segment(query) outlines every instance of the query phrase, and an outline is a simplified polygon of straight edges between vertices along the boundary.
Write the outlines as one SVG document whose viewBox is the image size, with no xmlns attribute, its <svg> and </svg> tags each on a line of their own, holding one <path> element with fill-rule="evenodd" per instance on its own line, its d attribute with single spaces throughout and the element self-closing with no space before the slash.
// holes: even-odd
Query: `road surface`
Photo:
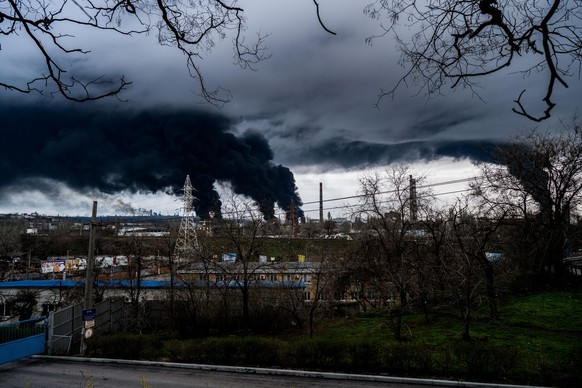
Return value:
<svg viewBox="0 0 582 388">
<path fill-rule="evenodd" d="M 288 376 L 275 374 L 239 373 L 201 370 L 140 364 L 136 365 L 98 362 L 81 362 L 62 360 L 55 358 L 29 358 L 16 362 L 0 365 L 0 388 L 38 388 L 42 387 L 59 388 L 104 388 L 108 387 L 119 388 L 161 388 L 192 387 L 215 388 L 264 387 L 315 388 L 332 387 L 336 388 L 349 387 L 404 387 L 408 388 L 425 386 L 427 385 L 402 384 L 391 382 L 384 382 L 341 380 L 317 377 Z"/>
</svg>

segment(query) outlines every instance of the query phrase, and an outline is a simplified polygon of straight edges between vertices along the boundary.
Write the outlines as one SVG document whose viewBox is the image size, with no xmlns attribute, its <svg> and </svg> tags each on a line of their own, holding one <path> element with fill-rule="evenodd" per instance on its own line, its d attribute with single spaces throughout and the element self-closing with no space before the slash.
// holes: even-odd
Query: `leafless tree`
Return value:
<svg viewBox="0 0 582 388">
<path fill-rule="evenodd" d="M 442 265 L 444 259 L 447 254 L 447 216 L 444 210 L 428 207 L 423 217 L 419 222 L 418 229 L 423 232 L 416 240 L 416 244 L 412 252 L 414 258 L 411 262 L 412 269 L 415 279 L 415 285 L 417 297 L 416 304 L 423 312 L 425 316 L 425 321 L 429 322 L 429 310 L 433 308 L 438 308 L 442 303 L 441 299 L 446 291 L 447 274 Z"/>
<path fill-rule="evenodd" d="M 88 44 L 80 36 L 96 33 L 108 40 L 116 35 L 133 36 L 140 34 L 155 34 L 159 44 L 174 47 L 185 55 L 188 73 L 198 81 L 201 96 L 210 103 L 219 106 L 229 101 L 232 95 L 226 90 L 221 88 L 213 89 L 208 87 L 198 62 L 216 45 L 217 41 L 231 37 L 235 61 L 240 67 L 253 69 L 255 64 L 266 57 L 264 42 L 266 35 L 259 35 L 253 43 L 248 43 L 244 35 L 246 26 L 243 8 L 236 6 L 236 0 L 202 0 L 198 1 L 180 0 L 171 1 L 155 0 L 63 0 L 57 1 L 7 0 L 0 3 L 0 35 L 6 37 L 3 41 L 5 55 L 14 55 L 14 46 L 31 46 L 37 56 L 36 74 L 27 79 L 18 79 L 17 74 L 6 74 L 0 81 L 0 86 L 8 90 L 25 93 L 42 93 L 59 94 L 71 101 L 90 101 L 118 95 L 132 83 L 122 76 L 116 81 L 110 75 L 74 73 L 74 62 L 81 55 L 89 53 Z"/>
<path fill-rule="evenodd" d="M 259 264 L 259 254 L 265 229 L 265 225 L 257 205 L 250 200 L 235 194 L 233 194 L 223 202 L 223 217 L 217 220 L 217 236 L 225 239 L 228 251 L 237 254 L 234 263 L 222 263 L 221 267 L 224 273 L 225 280 L 229 279 L 237 283 L 241 291 L 242 314 L 242 324 L 244 329 L 248 329 L 250 314 L 249 307 L 250 289 L 252 285 L 252 280 L 257 270 L 261 268 Z"/>
<path fill-rule="evenodd" d="M 22 245 L 21 242 L 21 236 L 25 231 L 25 226 L 21 220 L 14 220 L 4 219 L 0 221 L 0 279 L 4 279 L 4 274 L 11 268 L 13 271 L 13 257 L 17 255 L 21 254 Z M 13 272 L 11 276 L 14 276 Z"/>
<path fill-rule="evenodd" d="M 415 282 L 414 269 L 412 262 L 416 257 L 415 252 L 420 225 L 418 221 L 420 213 L 427 208 L 431 197 L 429 192 L 416 192 L 409 168 L 405 166 L 397 166 L 382 173 L 378 173 L 363 177 L 360 181 L 361 202 L 358 206 L 357 212 L 359 216 L 368 220 L 367 225 L 368 229 L 363 233 L 361 251 L 372 272 L 376 274 L 377 284 L 381 287 L 376 291 L 387 299 L 395 298 L 391 305 L 391 314 L 395 337 L 400 340 L 403 314 L 409 307 L 409 296 L 413 290 Z"/>
<path fill-rule="evenodd" d="M 217 332 L 224 326 L 229 326 L 231 294 L 219 261 L 224 248 L 222 244 L 225 240 L 221 237 L 217 237 L 209 230 L 199 230 L 197 234 L 197 243 L 192 248 L 191 262 L 182 266 L 186 269 L 194 270 L 194 275 L 176 274 L 177 282 L 181 287 L 175 291 L 176 298 L 181 304 L 180 315 L 189 322 L 185 325 L 181 323 L 179 330 L 190 330 L 189 335 L 195 334 L 194 329 L 198 330 L 205 327 Z M 221 321 L 221 326 L 215 323 Z M 220 219 L 215 221 L 220 224 Z"/>
<path fill-rule="evenodd" d="M 463 339 L 467 340 L 471 339 L 470 330 L 472 323 L 475 309 L 480 300 L 480 289 L 482 286 L 482 273 L 476 255 L 472 254 L 470 246 L 473 242 L 470 236 L 470 226 L 472 219 L 470 214 L 465 213 L 465 204 L 461 199 L 450 209 L 449 226 L 451 230 L 451 238 L 447 239 L 448 245 L 448 253 L 445 260 L 443 260 L 443 266 L 448 274 L 447 281 L 447 290 L 450 291 L 452 300 L 455 301 L 459 308 L 463 322 Z"/>
<path fill-rule="evenodd" d="M 25 289 L 19 291 L 11 297 L 6 299 L 6 304 L 11 317 L 15 317 L 18 316 L 18 320 L 21 321 L 27 320 L 32 318 L 35 310 L 35 307 L 38 303 L 39 296 L 39 292 Z"/>
<path fill-rule="evenodd" d="M 127 268 L 128 274 L 127 286 L 125 289 L 126 297 L 129 298 L 131 323 L 134 329 L 140 332 L 144 329 L 144 323 L 147 322 L 143 301 L 146 291 L 142 286 L 144 270 L 146 269 L 146 254 L 149 248 L 147 241 L 140 237 L 136 236 L 130 236 L 125 248 L 128 255 L 128 264 Z"/>
<path fill-rule="evenodd" d="M 582 55 L 582 5 L 579 1 L 553 0 L 535 2 L 515 0 L 445 0 L 374 0 L 365 9 L 365 13 L 375 19 L 381 20 L 382 33 L 366 40 L 370 43 L 378 37 L 395 33 L 401 52 L 401 64 L 408 66 L 408 70 L 392 90 L 381 90 L 379 99 L 394 93 L 401 85 L 413 82 L 429 95 L 438 94 L 446 85 L 468 87 L 477 95 L 477 81 L 485 76 L 511 69 L 527 78 L 537 72 L 545 72 L 545 95 L 541 99 L 545 107 L 535 114 L 523 104 L 526 90 L 518 92 L 513 111 L 534 121 L 541 121 L 549 118 L 555 105 L 554 98 L 556 86 L 569 87 L 567 79 L 579 72 Z"/>
<path fill-rule="evenodd" d="M 531 240 L 530 248 L 534 248 L 539 252 L 530 256 L 542 259 L 535 266 L 539 271 L 548 275 L 555 275 L 560 285 L 564 275 L 563 259 L 569 248 L 568 233 L 571 213 L 575 211 L 582 201 L 582 125 L 574 118 L 571 123 L 563 122 L 561 130 L 554 133 L 534 130 L 519 136 L 515 145 L 498 150 L 499 164 L 483 164 L 481 170 L 481 178 L 474 185 L 475 193 L 493 205 L 505 208 L 508 215 L 520 219 L 527 225 L 535 225 L 537 232 L 532 234 L 537 240 Z"/>
<path fill-rule="evenodd" d="M 330 258 L 328 253 L 324 251 L 318 252 L 319 260 L 318 265 L 313 267 L 309 275 L 310 289 L 310 298 L 307 304 L 307 311 L 309 327 L 309 336 L 313 337 L 315 326 L 315 321 L 318 316 L 324 315 L 330 310 L 330 305 L 334 299 L 339 299 L 333 295 L 336 288 L 336 282 L 338 275 L 342 270 L 337 261 Z"/>
<path fill-rule="evenodd" d="M 167 264 L 170 282 L 169 286 L 167 299 L 168 303 L 169 321 L 174 322 L 176 311 L 175 307 L 176 281 L 176 263 L 177 259 L 174 255 L 175 251 L 176 242 L 178 238 L 179 228 L 179 224 L 170 222 L 168 224 L 168 235 L 163 238 L 162 250 L 163 254 L 167 255 Z"/>
<path fill-rule="evenodd" d="M 300 280 L 288 280 L 286 284 L 282 283 L 280 287 L 270 292 L 274 293 L 274 297 L 270 298 L 274 301 L 272 308 L 274 313 L 284 318 L 287 314 L 290 319 L 290 326 L 295 328 L 301 331 L 304 326 L 304 322 L 307 316 L 306 311 L 307 306 L 305 300 L 304 288 L 293 288 L 294 283 L 300 284 L 304 282 Z M 297 272 L 304 272 L 299 270 L 299 265 L 296 266 Z M 293 264 L 288 267 L 293 270 Z M 306 277 L 311 275 L 303 274 Z"/>
<path fill-rule="evenodd" d="M 327 235 L 329 236 L 333 234 L 337 227 L 337 223 L 335 222 L 331 216 L 331 213 L 328 212 L 328 216 L 326 220 L 324 222 L 323 227 Z"/>
<path fill-rule="evenodd" d="M 459 262 L 454 265 L 457 275 L 462 275 L 456 289 L 458 294 L 466 329 L 464 334 L 464 338 L 469 338 L 469 329 L 473 300 L 473 296 L 479 296 L 480 287 L 476 287 L 481 283 L 485 283 L 485 293 L 489 308 L 490 319 L 498 319 L 498 300 L 494 268 L 494 261 L 488 253 L 498 253 L 491 251 L 500 245 L 500 239 L 499 232 L 506 220 L 507 214 L 505 209 L 486 202 L 474 201 L 467 197 L 458 199 L 450 211 L 449 223 L 450 233 L 450 257 Z"/>
</svg>

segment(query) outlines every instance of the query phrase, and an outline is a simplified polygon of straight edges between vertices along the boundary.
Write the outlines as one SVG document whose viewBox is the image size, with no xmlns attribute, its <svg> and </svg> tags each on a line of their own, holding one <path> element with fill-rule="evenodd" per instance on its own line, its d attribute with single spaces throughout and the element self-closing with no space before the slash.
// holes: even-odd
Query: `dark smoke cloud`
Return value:
<svg viewBox="0 0 582 388">
<path fill-rule="evenodd" d="M 549 174 L 545 169 L 549 167 L 549 161 L 546 155 L 525 144 L 518 143 L 499 151 L 498 160 L 507 166 L 509 173 L 519 180 L 526 192 L 530 194 L 539 205 L 542 213 L 546 213 L 551 211 L 551 194 L 548 183 L 550 178 Z"/>
<path fill-rule="evenodd" d="M 123 191 L 151 193 L 163 191 L 179 195 L 187 173 L 191 178 L 197 200 L 194 205 L 198 215 L 205 219 L 210 211 L 220 214 L 220 198 L 213 185 L 216 181 L 229 182 L 236 193 L 248 196 L 258 204 L 266 219 L 274 216 L 274 203 L 288 211 L 292 201 L 297 206 L 303 205 L 296 191 L 294 176 L 288 168 L 273 163 L 273 153 L 265 137 L 256 132 L 248 131 L 238 137 L 229 132 L 232 122 L 222 115 L 193 111 L 165 111 L 129 112 L 84 109 L 77 104 L 74 110 L 61 107 L 0 106 L 0 133 L 3 139 L 0 145 L 0 192 L 28 185 L 36 178 L 52 178 L 80 191 L 98 190 L 110 194 Z"/>
<path fill-rule="evenodd" d="M 468 111 L 460 112 L 456 109 L 442 107 L 442 109 L 420 113 L 420 117 L 413 117 L 414 121 L 410 125 L 403 133 L 400 133 L 401 140 L 406 139 L 420 139 L 446 132 L 456 127 L 469 127 L 480 119 L 481 115 Z"/>
<path fill-rule="evenodd" d="M 313 146 L 304 148 L 297 160 L 301 160 L 305 165 L 318 164 L 348 168 L 395 163 L 403 163 L 421 160 L 430 161 L 445 157 L 451 157 L 455 159 L 470 159 L 477 162 L 492 161 L 497 148 L 505 146 L 506 143 L 487 140 L 459 140 L 444 141 L 440 140 L 400 142 L 392 144 L 375 143 L 350 140 L 343 137 L 336 137 Z"/>
</svg>

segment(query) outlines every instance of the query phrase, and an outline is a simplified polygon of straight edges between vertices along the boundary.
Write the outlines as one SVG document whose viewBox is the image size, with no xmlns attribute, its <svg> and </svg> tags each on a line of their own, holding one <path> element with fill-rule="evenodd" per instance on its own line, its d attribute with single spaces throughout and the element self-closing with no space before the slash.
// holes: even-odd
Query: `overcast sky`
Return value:
<svg viewBox="0 0 582 388">
<path fill-rule="evenodd" d="M 203 153 L 211 148 L 204 142 L 217 134 L 233 133 L 238 140 L 215 140 L 232 142 L 237 150 L 251 141 L 267 149 L 257 170 L 240 169 L 235 174 L 260 174 L 287 178 L 271 168 L 281 165 L 293 173 L 300 197 L 305 203 L 319 199 L 319 182 L 323 182 L 325 198 L 347 197 L 357 194 L 358 176 L 372 168 L 382 168 L 394 163 L 410 163 L 433 183 L 475 175 L 471 160 L 479 160 L 487 149 L 508 140 L 522 129 L 555 125 L 558 119 L 570 119 L 575 113 L 581 97 L 580 80 L 570 79 L 570 89 L 556 88 L 555 100 L 558 104 L 550 121 L 537 125 L 511 112 L 512 102 L 523 88 L 536 95 L 535 76 L 524 80 L 519 74 L 498 74 L 482 79 L 479 97 L 464 89 L 444 89 L 442 95 L 428 99 L 414 88 L 400 88 L 393 99 L 386 98 L 374 107 L 380 88 L 391 89 L 406 70 L 398 65 L 398 54 L 394 39 L 386 37 L 367 45 L 364 38 L 380 32 L 378 23 L 361 12 L 369 0 L 320 0 L 321 15 L 327 27 L 336 32 L 335 36 L 324 31 L 318 23 L 312 0 L 291 1 L 245 0 L 240 3 L 247 16 L 249 40 L 257 32 L 269 33 L 267 43 L 271 58 L 257 65 L 256 71 L 242 70 L 235 65 L 229 36 L 199 63 L 209 86 L 229 88 L 235 98 L 220 111 L 203 103 L 196 95 L 198 84 L 188 76 L 184 56 L 171 48 L 157 46 L 154 35 L 129 37 L 78 33 L 93 52 L 74 61 L 74 70 L 125 77 L 134 83 L 121 96 L 126 102 L 115 99 L 77 105 L 54 98 L 0 92 L 0 110 L 13 118 L 0 124 L 4 141 L 1 172 L 4 176 L 0 196 L 0 212 L 35 212 L 50 214 L 89 215 L 93 198 L 100 201 L 99 214 L 122 214 L 141 207 L 173 215 L 181 205 L 174 195 L 138 193 L 159 190 L 172 193 L 166 186 L 176 184 L 176 176 L 195 175 L 200 168 L 196 158 L 182 153 Z M 191 134 L 181 148 L 173 146 L 181 140 L 140 142 L 145 133 L 154 138 L 159 130 L 143 129 L 143 112 L 148 113 L 159 126 L 171 125 L 176 116 L 207 125 L 208 131 Z M 11 44 L 15 39 L 6 39 L 3 43 L 1 77 L 9 79 L 37 66 L 38 59 L 23 45 Z M 123 170 L 111 167 L 111 171 L 73 169 L 70 164 L 84 163 L 85 152 L 72 153 L 72 140 L 84 131 L 91 138 L 74 144 L 79 148 L 108 144 L 108 153 L 98 154 L 99 146 L 94 146 L 95 155 L 85 163 L 91 165 L 100 157 L 109 159 L 106 165 L 114 166 L 116 157 L 123 161 Z M 45 146 L 56 138 L 60 146 L 69 146 L 61 155 L 78 157 L 52 164 L 42 162 L 52 158 L 59 148 Z M 137 161 L 144 160 L 156 182 L 128 178 L 130 173 L 140 175 Z M 105 130 L 122 120 L 127 131 L 119 141 L 107 138 L 126 129 Z M 173 167 L 174 181 L 159 179 L 169 168 Z M 224 157 L 222 149 L 215 148 L 216 161 Z M 84 174 L 85 179 L 69 179 L 68 174 Z M 18 136 L 23 121 L 27 130 L 25 136 Z M 213 160 L 203 159 L 206 172 Z M 214 178 L 235 179 L 227 174 L 218 175 Z M 42 141 L 31 141 L 37 134 Z"/>
</svg>

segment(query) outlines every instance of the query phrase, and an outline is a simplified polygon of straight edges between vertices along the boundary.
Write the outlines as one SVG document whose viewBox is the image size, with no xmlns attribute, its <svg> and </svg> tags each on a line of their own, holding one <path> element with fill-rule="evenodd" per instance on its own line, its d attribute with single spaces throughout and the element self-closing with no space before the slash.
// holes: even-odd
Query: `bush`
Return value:
<svg viewBox="0 0 582 388">
<path fill-rule="evenodd" d="M 351 370 L 354 372 L 368 372 L 372 371 L 379 372 L 382 359 L 381 347 L 377 343 L 365 342 L 360 343 L 354 343 L 350 345 L 351 363 Z"/>
<path fill-rule="evenodd" d="M 86 341 L 87 348 L 86 353 L 88 356 L 126 359 L 154 359 L 162 357 L 164 349 L 160 338 L 152 335 L 144 335 L 124 333 L 120 334 L 101 336 L 95 336 Z"/>
<path fill-rule="evenodd" d="M 489 346 L 476 342 L 470 343 L 462 343 L 455 345 L 453 350 L 456 357 L 464 364 L 469 378 L 489 378 L 498 379 L 504 377 L 515 375 L 518 368 L 521 357 L 519 349 L 513 348 L 504 348 Z"/>
<path fill-rule="evenodd" d="M 310 369 L 341 370 L 349 367 L 351 363 L 351 358 L 345 342 L 338 340 L 338 341 L 314 339 L 309 339 L 298 341 L 291 344 L 291 353 L 289 358 L 291 361 L 292 367 Z"/>
<path fill-rule="evenodd" d="M 284 342 L 273 339 L 258 337 L 213 337 L 200 340 L 185 340 L 183 341 L 173 340 L 165 342 L 166 352 L 173 361 L 209 364 L 237 365 L 246 366 L 270 366 L 282 364 L 281 357 L 285 352 L 281 352 L 281 349 L 285 348 Z"/>
<path fill-rule="evenodd" d="M 404 374 L 424 374 L 431 373 L 435 368 L 434 362 L 435 358 L 435 351 L 432 347 L 414 344 L 392 344 L 384 347 L 383 358 L 386 371 Z"/>
</svg>

